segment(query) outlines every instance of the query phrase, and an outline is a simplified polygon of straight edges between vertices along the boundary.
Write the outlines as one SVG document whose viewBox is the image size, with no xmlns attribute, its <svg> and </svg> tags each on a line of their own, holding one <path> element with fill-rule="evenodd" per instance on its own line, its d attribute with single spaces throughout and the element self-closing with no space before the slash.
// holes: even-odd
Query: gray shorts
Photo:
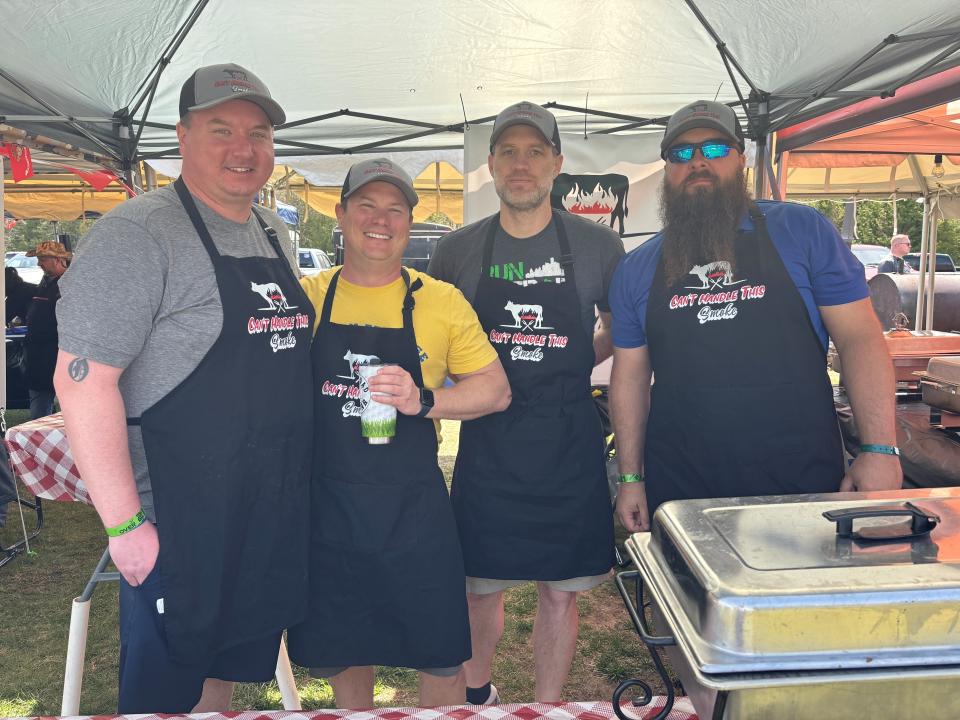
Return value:
<svg viewBox="0 0 960 720">
<path fill-rule="evenodd" d="M 338 667 L 313 667 L 309 668 L 309 673 L 313 678 L 322 679 L 328 679 L 346 670 L 349 666 L 340 666 Z M 441 668 L 429 668 L 417 669 L 418 671 L 432 676 L 441 677 L 452 677 L 458 674 L 464 665 L 461 664 L 456 666 Z"/>
<path fill-rule="evenodd" d="M 468 593 L 476 595 L 484 595 L 498 592 L 528 582 L 542 582 L 552 590 L 568 592 L 580 592 L 589 590 L 603 583 L 611 577 L 611 570 L 601 575 L 579 577 L 554 581 L 513 580 L 466 577 L 466 588 Z"/>
</svg>

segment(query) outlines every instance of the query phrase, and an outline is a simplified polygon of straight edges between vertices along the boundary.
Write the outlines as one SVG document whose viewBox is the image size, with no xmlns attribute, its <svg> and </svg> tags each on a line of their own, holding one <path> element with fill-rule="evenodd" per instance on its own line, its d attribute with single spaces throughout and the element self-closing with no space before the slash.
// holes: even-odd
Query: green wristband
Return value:
<svg viewBox="0 0 960 720">
<path fill-rule="evenodd" d="M 874 444 L 862 444 L 860 447 L 860 452 L 865 453 L 872 453 L 889 455 L 900 456 L 900 451 L 898 447 L 890 445 Z"/>
<path fill-rule="evenodd" d="M 618 481 L 620 484 L 637 483 L 643 482 L 644 478 L 642 474 L 638 473 L 629 473 L 627 474 L 621 474 Z"/>
<path fill-rule="evenodd" d="M 146 520 L 145 511 L 141 508 L 134 517 L 123 523 L 114 527 L 104 528 L 108 537 L 118 537 L 141 526 Z"/>
</svg>

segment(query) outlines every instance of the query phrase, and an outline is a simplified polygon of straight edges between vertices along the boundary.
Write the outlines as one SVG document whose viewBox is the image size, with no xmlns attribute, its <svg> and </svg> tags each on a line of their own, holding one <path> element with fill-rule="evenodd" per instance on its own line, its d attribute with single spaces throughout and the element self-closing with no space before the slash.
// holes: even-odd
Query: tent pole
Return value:
<svg viewBox="0 0 960 720">
<path fill-rule="evenodd" d="M 917 289 L 916 312 L 914 327 L 915 330 L 920 331 L 924 323 L 922 323 L 927 270 L 928 238 L 929 206 L 929 199 L 927 195 L 923 196 L 923 212 L 921 228 L 921 261 L 919 271 L 920 272 Z"/>
<path fill-rule="evenodd" d="M 754 173 L 754 200 L 764 199 L 764 176 L 765 154 L 765 137 L 761 136 L 757 138 L 755 146 L 755 156 L 753 169 Z"/>
<path fill-rule="evenodd" d="M 926 308 L 926 330 L 933 331 L 933 318 L 935 297 L 937 241 L 938 228 L 939 198 L 935 196 L 931 198 L 929 218 L 928 243 L 929 247 L 928 258 L 928 284 Z"/>
<path fill-rule="evenodd" d="M 898 234 L 898 218 L 897 199 L 897 195 L 895 190 L 893 193 L 893 227 L 892 234 L 894 235 Z"/>
<path fill-rule="evenodd" d="M 4 157 L 0 155 L 0 250 L 5 258 L 6 249 L 5 238 L 6 224 L 4 210 L 4 192 L 5 162 Z M 0 373 L 0 413 L 4 413 L 6 409 L 7 396 L 6 373 Z M 0 309 L 6 318 L 6 300 L 5 273 L 0 279 Z M 6 368 L 6 343 L 0 354 L 0 358 L 3 362 L 3 367 Z M 0 414 L 0 420 L 4 417 Z"/>
<path fill-rule="evenodd" d="M 782 201 L 783 197 L 780 190 L 780 186 L 774 173 L 772 162 L 772 154 L 768 152 L 767 155 L 767 161 L 764 167 L 767 177 L 769 192 L 770 196 L 775 200 Z"/>
<path fill-rule="evenodd" d="M 788 175 L 790 153 L 787 151 L 780 154 L 780 160 L 777 166 L 777 185 L 779 192 L 779 200 L 786 199 L 788 183 L 787 179 Z"/>
</svg>

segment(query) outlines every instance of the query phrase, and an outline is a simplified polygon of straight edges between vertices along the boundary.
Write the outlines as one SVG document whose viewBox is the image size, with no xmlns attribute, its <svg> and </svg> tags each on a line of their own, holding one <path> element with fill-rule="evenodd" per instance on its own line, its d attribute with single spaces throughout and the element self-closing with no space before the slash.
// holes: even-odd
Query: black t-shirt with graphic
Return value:
<svg viewBox="0 0 960 720">
<path fill-rule="evenodd" d="M 623 242 L 613 229 L 567 213 L 559 213 L 567 233 L 574 258 L 577 289 L 580 301 L 582 322 L 588 337 L 592 336 L 595 322 L 595 307 L 604 312 L 610 311 L 607 296 L 615 268 L 624 253 Z M 491 267 L 483 269 L 492 276 L 522 285 L 545 282 L 566 282 L 565 274 L 559 263 L 560 249 L 552 221 L 543 231 L 529 238 L 514 238 L 500 228 L 495 242 Z M 471 303 L 475 298 L 480 272 L 484 242 L 494 215 L 442 237 L 427 270 L 429 275 L 457 286 Z"/>
</svg>

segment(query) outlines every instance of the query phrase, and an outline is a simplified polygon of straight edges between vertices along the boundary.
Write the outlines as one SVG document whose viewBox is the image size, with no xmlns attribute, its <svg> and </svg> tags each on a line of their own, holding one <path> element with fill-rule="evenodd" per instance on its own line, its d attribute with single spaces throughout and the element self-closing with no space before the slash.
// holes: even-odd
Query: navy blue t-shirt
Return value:
<svg viewBox="0 0 960 720">
<path fill-rule="evenodd" d="M 843 241 L 834 225 L 820 213 L 807 206 L 785 202 L 759 201 L 758 205 L 765 216 L 770 237 L 803 300 L 825 352 L 828 345 L 828 334 L 817 307 L 846 304 L 869 297 L 863 267 Z M 662 232 L 628 253 L 620 263 L 614 275 L 609 295 L 609 301 L 613 317 L 612 333 L 614 345 L 623 348 L 634 348 L 646 345 L 645 323 L 648 297 L 662 249 Z M 741 230 L 753 231 L 753 222 L 747 213 L 740 225 Z"/>
</svg>

